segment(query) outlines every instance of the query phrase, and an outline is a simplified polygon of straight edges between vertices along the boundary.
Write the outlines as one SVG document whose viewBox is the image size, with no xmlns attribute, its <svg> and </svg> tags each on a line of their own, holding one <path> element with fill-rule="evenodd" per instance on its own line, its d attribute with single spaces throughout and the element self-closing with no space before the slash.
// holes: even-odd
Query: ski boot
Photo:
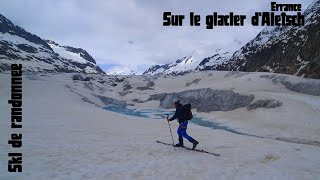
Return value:
<svg viewBox="0 0 320 180">
<path fill-rule="evenodd" d="M 179 143 L 174 146 L 177 147 L 183 147 L 184 146 L 183 143 L 183 138 L 179 138 Z"/>
<path fill-rule="evenodd" d="M 192 142 L 193 146 L 192 149 L 195 149 L 196 147 L 199 143 L 198 141 L 194 140 Z"/>
</svg>

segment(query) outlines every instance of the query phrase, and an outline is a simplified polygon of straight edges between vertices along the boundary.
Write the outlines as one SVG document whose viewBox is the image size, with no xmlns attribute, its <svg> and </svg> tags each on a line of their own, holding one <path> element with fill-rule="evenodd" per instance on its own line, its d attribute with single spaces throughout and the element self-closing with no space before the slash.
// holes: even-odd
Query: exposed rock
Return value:
<svg viewBox="0 0 320 180">
<path fill-rule="evenodd" d="M 84 83 L 84 86 L 91 91 L 94 91 L 93 83 L 91 82 L 86 83 L 88 82 Z"/>
<path fill-rule="evenodd" d="M 238 78 L 245 75 L 250 74 L 247 72 L 233 71 L 229 71 L 231 72 L 226 73 L 224 77 L 225 78 L 229 77 L 234 75 L 234 78 Z"/>
<path fill-rule="evenodd" d="M 142 103 L 145 102 L 138 99 L 134 99 L 131 101 L 138 103 Z"/>
<path fill-rule="evenodd" d="M 160 100 L 160 107 L 165 108 L 171 108 L 172 104 L 174 98 L 179 98 L 182 104 L 189 103 L 200 112 L 221 111 L 228 111 L 247 106 L 253 101 L 254 97 L 253 95 L 248 96 L 233 92 L 232 90 L 213 90 L 209 88 L 203 88 L 205 89 L 189 90 L 176 93 L 164 93 L 151 95 L 148 99 L 148 101 L 153 100 Z"/>
<path fill-rule="evenodd" d="M 11 66 L 8 64 L 6 64 L 0 63 L 0 72 L 10 71 L 11 70 Z"/>
<path fill-rule="evenodd" d="M 104 80 L 98 80 L 98 82 L 102 84 L 106 83 L 106 81 Z"/>
<path fill-rule="evenodd" d="M 85 78 L 80 74 L 74 74 L 72 77 L 73 81 L 74 80 L 84 81 Z"/>
<path fill-rule="evenodd" d="M 231 70 L 255 72 L 255 71 L 264 72 L 271 72 L 296 75 L 311 78 L 320 79 L 320 47 L 319 49 L 320 38 L 319 34 L 320 26 L 320 1 L 315 1 L 304 11 L 305 21 L 305 26 L 284 26 L 268 27 L 264 29 L 252 40 L 235 53 L 222 70 Z"/>
<path fill-rule="evenodd" d="M 274 100 L 268 99 L 264 100 L 259 100 L 251 104 L 246 108 L 249 110 L 254 110 L 258 108 L 274 108 L 282 106 L 282 102 Z"/>
<path fill-rule="evenodd" d="M 146 82 L 154 81 L 158 79 L 156 76 L 144 75 L 142 75 L 143 81 Z"/>
<path fill-rule="evenodd" d="M 156 84 L 152 81 L 149 81 L 147 84 L 148 87 L 152 87 Z"/>
<path fill-rule="evenodd" d="M 99 90 L 101 93 L 105 93 L 108 89 L 107 89 L 104 87 L 97 86 Z"/>
<path fill-rule="evenodd" d="M 126 107 L 127 105 L 125 101 L 122 101 L 115 99 L 103 96 L 94 94 L 91 94 L 94 96 L 98 98 L 106 105 L 111 105 L 123 107 Z"/>
<path fill-rule="evenodd" d="M 9 66 L 15 62 L 23 62 L 22 70 L 24 74 L 29 73 L 43 73 L 41 72 L 49 73 L 53 72 L 74 73 L 96 73 L 105 74 L 96 63 L 94 59 L 84 50 L 80 48 L 75 48 L 68 46 L 61 46 L 53 41 L 48 40 L 44 40 L 37 36 L 14 24 L 7 18 L 0 14 L 0 55 L 1 53 L 0 62 L 0 72 L 6 71 L 10 71 Z M 69 56 L 64 54 L 76 54 L 76 56 Z M 59 53 L 62 51 L 66 51 L 67 53 Z M 58 51 L 55 47 L 58 47 Z"/>
<path fill-rule="evenodd" d="M 279 75 L 262 75 L 259 77 L 264 78 L 271 79 L 274 84 L 281 84 L 285 86 L 288 89 L 295 92 L 312 95 L 320 96 L 320 80 L 305 80 L 305 82 L 303 82 L 293 83 L 289 81 L 287 76 Z"/>
<path fill-rule="evenodd" d="M 185 86 L 190 86 L 192 84 L 199 84 L 197 83 L 201 81 L 202 80 L 198 78 L 198 79 L 193 80 L 190 84 L 189 82 L 185 84 L 187 85 Z"/>
<path fill-rule="evenodd" d="M 158 76 L 166 74 L 168 75 L 177 76 L 181 76 L 187 74 L 191 72 L 205 70 L 210 70 L 218 68 L 224 62 L 228 60 L 232 56 L 233 52 L 234 51 L 226 51 L 219 48 L 219 49 L 213 48 L 215 47 L 208 46 L 208 47 L 195 50 L 190 54 L 179 59 L 173 63 L 162 65 L 158 65 L 150 67 L 149 69 L 144 72 L 144 74 L 154 75 Z"/>
<path fill-rule="evenodd" d="M 148 81 L 147 85 L 144 87 L 138 87 L 135 89 L 143 91 L 148 90 L 154 90 L 154 89 L 150 87 L 152 87 L 156 84 L 152 81 Z"/>
<path fill-rule="evenodd" d="M 304 17 L 305 17 L 303 26 L 282 26 L 266 27 L 253 39 L 236 51 L 224 52 L 225 51 L 213 52 L 211 49 L 207 54 L 205 48 L 193 51 L 193 53 L 189 56 L 185 56 L 173 63 L 153 66 L 144 72 L 144 74 L 157 75 L 182 75 L 191 72 L 208 70 L 231 71 L 260 72 L 270 72 L 295 75 L 315 79 L 320 79 L 320 38 L 319 34 L 320 30 L 320 0 L 315 0 L 306 9 L 303 13 Z M 245 74 L 238 74 L 235 78 L 240 77 Z"/>
<path fill-rule="evenodd" d="M 17 47 L 23 51 L 29 53 L 37 53 L 38 51 L 36 50 L 38 49 L 31 46 L 24 44 L 18 44 Z"/>
<path fill-rule="evenodd" d="M 301 82 L 297 83 L 292 83 L 288 81 L 283 82 L 283 83 L 287 89 L 288 89 L 292 91 L 301 93 L 306 94 L 318 96 L 320 96 L 320 81 Z"/>
<path fill-rule="evenodd" d="M 154 89 L 147 86 L 145 87 L 137 87 L 136 89 L 143 91 L 146 90 L 154 90 Z"/>
<path fill-rule="evenodd" d="M 268 79 L 272 79 L 276 76 L 274 75 L 262 75 L 259 77 Z"/>
<path fill-rule="evenodd" d="M 89 62 L 96 64 L 96 62 L 89 53 L 85 50 L 81 48 L 76 48 L 68 46 L 61 46 L 64 48 L 68 51 L 71 52 L 81 55 L 79 56 L 81 57 Z"/>
<path fill-rule="evenodd" d="M 132 89 L 132 86 L 128 84 L 127 84 L 125 85 L 124 86 L 123 91 L 126 91 Z"/>
<path fill-rule="evenodd" d="M 72 77 L 73 80 L 84 81 L 90 81 L 90 77 L 84 77 L 83 75 L 79 74 L 74 74 Z"/>
<path fill-rule="evenodd" d="M 227 73 L 224 75 L 224 78 L 226 78 L 238 73 L 237 71 L 231 71 Z"/>
<path fill-rule="evenodd" d="M 128 94 L 134 92 L 132 91 L 125 91 L 121 92 L 119 92 L 117 93 L 121 96 L 126 96 Z"/>
<path fill-rule="evenodd" d="M 143 87 L 138 87 L 135 89 L 141 90 L 139 91 L 151 90 L 155 90 L 152 88 L 150 88 L 154 86 L 154 82 L 152 81 L 148 81 L 147 85 Z"/>
<path fill-rule="evenodd" d="M 126 79 L 124 78 L 120 78 L 116 77 L 115 80 L 115 82 L 121 83 L 122 82 Z"/>
</svg>

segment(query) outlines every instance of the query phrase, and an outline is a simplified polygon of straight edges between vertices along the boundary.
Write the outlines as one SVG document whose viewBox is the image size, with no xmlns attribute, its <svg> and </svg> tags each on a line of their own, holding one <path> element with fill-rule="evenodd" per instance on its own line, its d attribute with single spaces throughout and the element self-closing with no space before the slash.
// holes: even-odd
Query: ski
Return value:
<svg viewBox="0 0 320 180">
<path fill-rule="evenodd" d="M 200 152 L 205 153 L 216 156 L 220 156 L 220 154 L 206 151 L 204 150 L 194 149 L 186 147 L 185 148 L 184 146 L 179 148 L 183 148 L 188 150 Z M 161 144 L 168 145 L 176 147 L 176 146 L 173 145 L 168 143 L 162 142 L 157 140 L 156 142 Z"/>
</svg>

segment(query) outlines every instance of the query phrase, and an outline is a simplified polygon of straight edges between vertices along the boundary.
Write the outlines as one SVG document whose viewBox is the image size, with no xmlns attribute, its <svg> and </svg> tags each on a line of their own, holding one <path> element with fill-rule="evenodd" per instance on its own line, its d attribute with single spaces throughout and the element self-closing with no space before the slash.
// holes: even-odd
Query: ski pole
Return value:
<svg viewBox="0 0 320 180">
<path fill-rule="evenodd" d="M 173 145 L 174 147 L 174 142 L 172 133 L 170 124 L 168 120 L 167 120 L 169 126 L 170 131 L 172 139 Z M 167 119 L 168 119 L 169 115 L 167 113 L 166 116 L 167 114 Z"/>
</svg>

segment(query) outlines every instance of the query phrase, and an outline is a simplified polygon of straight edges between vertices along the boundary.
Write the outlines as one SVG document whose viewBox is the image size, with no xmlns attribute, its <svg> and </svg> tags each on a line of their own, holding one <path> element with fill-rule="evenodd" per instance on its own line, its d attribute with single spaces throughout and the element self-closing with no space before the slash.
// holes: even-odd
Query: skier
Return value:
<svg viewBox="0 0 320 180">
<path fill-rule="evenodd" d="M 183 137 L 187 139 L 187 140 L 193 144 L 193 148 L 191 149 L 195 149 L 199 142 L 197 141 L 187 134 L 186 129 L 187 131 L 188 120 L 185 119 L 183 115 L 183 109 L 182 104 L 181 104 L 179 99 L 175 98 L 173 104 L 176 109 L 174 116 L 171 118 L 169 119 L 167 116 L 167 121 L 171 121 L 177 118 L 178 118 L 179 126 L 177 131 L 179 138 L 179 143 L 174 146 L 179 147 L 183 147 Z"/>
</svg>

